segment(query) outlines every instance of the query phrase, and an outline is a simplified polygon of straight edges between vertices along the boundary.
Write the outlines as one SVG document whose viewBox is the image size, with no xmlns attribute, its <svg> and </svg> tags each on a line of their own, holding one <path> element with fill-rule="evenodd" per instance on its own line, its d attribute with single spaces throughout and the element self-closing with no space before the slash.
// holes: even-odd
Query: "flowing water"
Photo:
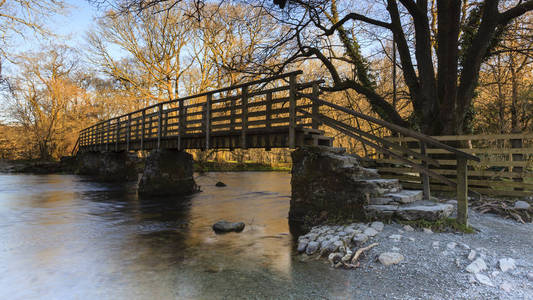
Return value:
<svg viewBox="0 0 533 300">
<path fill-rule="evenodd" d="M 290 198 L 290 174 L 277 172 L 240 172 L 236 173 L 210 173 L 196 178 L 203 191 L 187 198 L 168 198 L 138 199 L 134 184 L 120 184 L 98 183 L 82 177 L 66 175 L 0 175 L 0 299 L 70 299 L 74 298 L 107 299 L 204 299 L 246 297 L 259 298 L 270 297 L 279 298 L 300 294 L 304 288 L 313 295 L 305 278 L 315 268 L 328 270 L 323 264 L 306 265 L 297 260 L 287 218 Z M 211 228 L 213 223 L 221 219 L 246 222 L 244 232 L 216 235 Z M 228 185 L 223 188 L 214 187 L 219 179 Z"/>
</svg>

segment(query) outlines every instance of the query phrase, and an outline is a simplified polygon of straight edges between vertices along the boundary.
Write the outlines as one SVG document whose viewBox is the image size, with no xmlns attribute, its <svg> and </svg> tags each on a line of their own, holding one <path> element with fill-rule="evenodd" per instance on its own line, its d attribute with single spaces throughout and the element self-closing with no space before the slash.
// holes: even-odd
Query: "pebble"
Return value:
<svg viewBox="0 0 533 300">
<path fill-rule="evenodd" d="M 370 237 L 374 237 L 375 236 L 379 233 L 376 229 L 372 228 L 367 228 L 362 232 L 366 235 Z"/>
<path fill-rule="evenodd" d="M 404 256 L 402 254 L 395 252 L 386 252 L 379 255 L 378 259 L 383 265 L 388 266 L 393 264 L 397 264 L 404 260 Z"/>
<path fill-rule="evenodd" d="M 315 253 L 318 250 L 319 246 L 319 242 L 318 242 L 312 241 L 314 242 L 309 242 L 308 246 L 307 244 L 306 253 L 307 255 L 311 255 Z"/>
<path fill-rule="evenodd" d="M 496 277 L 501 273 L 499 271 L 493 271 L 491 274 L 491 275 L 494 279 Z"/>
<path fill-rule="evenodd" d="M 512 270 L 516 267 L 515 260 L 511 258 L 503 258 L 499 260 L 499 266 L 502 272 L 506 272 L 510 270 Z"/>
<path fill-rule="evenodd" d="M 384 224 L 381 222 L 378 221 L 371 223 L 370 227 L 378 231 L 382 231 L 384 227 Z"/>
<path fill-rule="evenodd" d="M 408 232 L 413 232 L 414 230 L 414 228 L 413 227 L 409 225 L 405 225 L 404 227 L 403 225 L 403 230 L 407 231 Z"/>
<path fill-rule="evenodd" d="M 428 234 L 432 234 L 433 232 L 431 229 L 427 228 L 423 228 L 423 232 Z"/>
<path fill-rule="evenodd" d="M 439 243 L 440 245 L 439 241 L 435 241 L 432 243 L 432 247 L 435 248 L 439 248 Z"/>
<path fill-rule="evenodd" d="M 482 258 L 478 258 L 475 260 L 470 264 L 466 267 L 466 271 L 470 273 L 478 273 L 487 269 L 487 266 L 485 262 Z"/>
<path fill-rule="evenodd" d="M 492 282 L 489 277 L 483 274 L 479 273 L 478 272 L 475 276 L 476 280 L 480 283 L 489 286 L 494 286 Z"/>
<path fill-rule="evenodd" d="M 392 234 L 394 235 L 390 235 L 389 238 L 393 240 L 397 241 L 401 240 L 402 236 L 398 234 Z"/>
<path fill-rule="evenodd" d="M 505 282 L 500 285 L 500 288 L 506 292 L 511 292 L 512 288 L 512 284 L 508 283 L 509 282 Z"/>
<path fill-rule="evenodd" d="M 368 240 L 368 236 L 366 234 L 360 233 L 354 236 L 352 240 L 356 245 L 360 245 L 364 243 Z"/>
<path fill-rule="evenodd" d="M 297 251 L 300 252 L 304 252 L 307 247 L 308 243 L 308 240 L 303 240 L 298 243 Z"/>
<path fill-rule="evenodd" d="M 401 250 L 397 247 L 393 247 L 392 246 L 391 251 L 396 252 L 400 251 Z"/>
<path fill-rule="evenodd" d="M 408 241 L 409 240 L 413 242 L 415 241 L 415 239 L 411 237 L 408 237 Z"/>
<path fill-rule="evenodd" d="M 457 245 L 457 243 L 453 242 L 449 242 L 446 247 L 448 248 L 446 249 L 453 250 Z"/>
<path fill-rule="evenodd" d="M 475 250 L 471 250 L 469 253 L 467 258 L 469 259 L 467 260 L 473 261 L 475 259 L 476 255 L 477 254 Z"/>
</svg>

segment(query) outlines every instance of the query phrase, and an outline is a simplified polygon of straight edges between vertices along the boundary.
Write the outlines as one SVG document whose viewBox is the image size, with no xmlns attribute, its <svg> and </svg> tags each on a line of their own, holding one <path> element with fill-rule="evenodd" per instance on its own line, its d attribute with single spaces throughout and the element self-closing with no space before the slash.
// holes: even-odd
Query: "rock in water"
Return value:
<svg viewBox="0 0 533 300">
<path fill-rule="evenodd" d="M 394 252 L 386 252 L 379 255 L 378 259 L 383 265 L 388 266 L 392 264 L 397 264 L 404 260 L 404 256 L 402 254 Z"/>
<path fill-rule="evenodd" d="M 219 181 L 214 185 L 217 187 L 225 187 L 228 186 L 224 183 L 220 181 Z"/>
<path fill-rule="evenodd" d="M 511 258 L 504 258 L 499 260 L 499 266 L 502 272 L 506 272 L 515 268 L 515 260 Z"/>
<path fill-rule="evenodd" d="M 366 229 L 365 229 L 363 233 L 369 237 L 373 237 L 377 235 L 379 232 L 373 228 L 371 227 Z"/>
<path fill-rule="evenodd" d="M 243 222 L 230 222 L 224 220 L 220 221 L 219 221 L 212 226 L 213 230 L 217 233 L 234 232 L 240 232 L 244 229 L 245 225 Z"/>
<path fill-rule="evenodd" d="M 470 273 L 478 273 L 487 269 L 487 266 L 485 262 L 482 258 L 479 257 L 466 267 L 466 271 Z"/>
</svg>

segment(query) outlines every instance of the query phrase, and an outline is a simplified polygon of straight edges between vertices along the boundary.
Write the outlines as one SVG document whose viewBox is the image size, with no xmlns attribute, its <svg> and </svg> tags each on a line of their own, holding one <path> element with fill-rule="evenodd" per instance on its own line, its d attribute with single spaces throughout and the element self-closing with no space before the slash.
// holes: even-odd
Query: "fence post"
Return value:
<svg viewBox="0 0 533 300">
<path fill-rule="evenodd" d="M 183 99 L 179 99 L 179 119 L 178 124 L 179 122 L 178 133 L 178 150 L 182 151 L 182 137 L 185 133 L 185 114 L 184 101 Z"/>
<path fill-rule="evenodd" d="M 162 104 L 159 104 L 158 107 L 158 128 L 157 145 L 157 149 L 160 149 L 161 141 L 162 122 Z"/>
<path fill-rule="evenodd" d="M 319 116 L 319 106 L 318 101 L 314 101 L 314 100 L 318 100 L 319 94 L 319 88 L 318 84 L 314 83 L 312 89 L 312 99 L 313 97 L 312 106 L 312 117 L 313 115 L 312 122 L 312 129 L 318 129 L 320 124 L 319 124 L 318 120 Z"/>
<path fill-rule="evenodd" d="M 517 138 L 519 139 L 512 139 L 510 140 L 512 149 L 519 149 L 523 147 L 523 142 L 522 138 Z M 513 162 L 518 161 L 523 161 L 524 157 L 522 153 L 516 153 L 512 152 L 511 157 Z M 524 169 L 520 166 L 513 166 L 511 171 L 513 172 L 522 173 Z M 513 181 L 516 182 L 523 182 L 523 177 L 521 177 L 517 178 L 513 177 Z M 521 133 L 520 130 L 514 129 L 512 131 L 513 134 Z M 514 190 L 519 191 L 523 191 L 523 188 L 516 187 Z"/>
<path fill-rule="evenodd" d="M 248 119 L 248 86 L 243 86 L 245 87 L 242 87 L 241 97 L 242 101 L 242 115 L 241 119 L 242 123 L 241 134 L 241 148 L 243 149 L 247 149 L 246 138 L 246 134 Z"/>
<path fill-rule="evenodd" d="M 210 124 L 211 112 L 211 108 L 212 94 L 211 93 L 206 96 L 205 116 L 205 148 L 207 151 L 210 147 Z"/>
<path fill-rule="evenodd" d="M 430 182 L 428 174 L 426 173 L 421 172 L 420 175 L 422 183 L 423 189 L 423 196 L 424 200 L 430 200 Z M 420 142 L 420 150 L 422 155 L 427 156 L 426 153 L 426 146 L 425 142 L 421 141 Z M 427 170 L 428 169 L 428 165 L 427 161 L 422 161 L 422 163 L 423 167 Z"/>
<path fill-rule="evenodd" d="M 467 159 L 462 156 L 458 156 L 457 159 L 457 219 L 458 223 L 468 226 L 468 184 L 467 163 Z"/>
<path fill-rule="evenodd" d="M 289 99 L 289 148 L 291 149 L 295 149 L 295 138 L 296 116 L 296 75 L 291 75 L 289 79 L 290 92 Z"/>
<path fill-rule="evenodd" d="M 128 114 L 127 129 L 126 144 L 126 151 L 129 151 L 131 130 L 131 114 Z"/>
<path fill-rule="evenodd" d="M 105 122 L 106 126 L 106 137 L 105 135 L 106 143 L 106 152 L 110 151 L 109 150 L 110 136 L 110 128 L 111 128 L 110 124 L 110 120 L 109 120 Z"/>
</svg>

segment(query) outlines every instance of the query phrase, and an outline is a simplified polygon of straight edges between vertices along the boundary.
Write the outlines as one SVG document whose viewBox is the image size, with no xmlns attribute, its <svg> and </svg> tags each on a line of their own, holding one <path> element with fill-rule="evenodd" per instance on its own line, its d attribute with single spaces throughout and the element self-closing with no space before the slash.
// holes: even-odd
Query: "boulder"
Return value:
<svg viewBox="0 0 533 300">
<path fill-rule="evenodd" d="M 363 231 L 363 234 L 368 235 L 366 236 L 372 237 L 376 236 L 379 232 L 375 229 L 371 227 L 368 228 Z"/>
<path fill-rule="evenodd" d="M 419 220 L 421 219 L 431 221 L 435 221 L 450 216 L 454 209 L 453 205 L 449 204 L 442 204 L 425 201 L 419 201 L 409 205 L 401 206 L 396 210 L 395 215 L 397 217 L 404 220 Z"/>
<path fill-rule="evenodd" d="M 164 150 L 153 150 L 146 160 L 142 177 L 139 183 L 138 193 L 142 196 L 179 196 L 188 195 L 199 191 L 199 187 L 196 184 L 193 177 L 193 157 L 188 153 L 171 149 Z"/>
<path fill-rule="evenodd" d="M 484 285 L 491 286 L 491 287 L 494 286 L 494 285 L 488 276 L 485 275 L 480 273 L 476 273 L 475 276 L 476 280 L 480 283 Z"/>
<path fill-rule="evenodd" d="M 372 228 L 373 228 L 378 231 L 382 231 L 384 227 L 384 224 L 382 222 L 376 221 L 374 222 L 369 226 Z"/>
<path fill-rule="evenodd" d="M 214 185 L 217 187 L 225 187 L 228 186 L 224 183 L 220 181 L 219 181 Z"/>
<path fill-rule="evenodd" d="M 245 225 L 243 222 L 229 222 L 224 220 L 216 222 L 212 227 L 213 229 L 216 233 L 236 232 L 240 232 L 244 229 Z"/>
<path fill-rule="evenodd" d="M 397 264 L 404 260 L 404 256 L 402 254 L 395 252 L 386 252 L 379 255 L 378 259 L 383 265 L 388 266 L 393 264 Z"/>
<path fill-rule="evenodd" d="M 318 251 L 320 245 L 319 242 L 318 242 L 312 241 L 314 242 L 309 242 L 306 249 L 306 253 L 307 255 L 311 255 Z"/>
</svg>

